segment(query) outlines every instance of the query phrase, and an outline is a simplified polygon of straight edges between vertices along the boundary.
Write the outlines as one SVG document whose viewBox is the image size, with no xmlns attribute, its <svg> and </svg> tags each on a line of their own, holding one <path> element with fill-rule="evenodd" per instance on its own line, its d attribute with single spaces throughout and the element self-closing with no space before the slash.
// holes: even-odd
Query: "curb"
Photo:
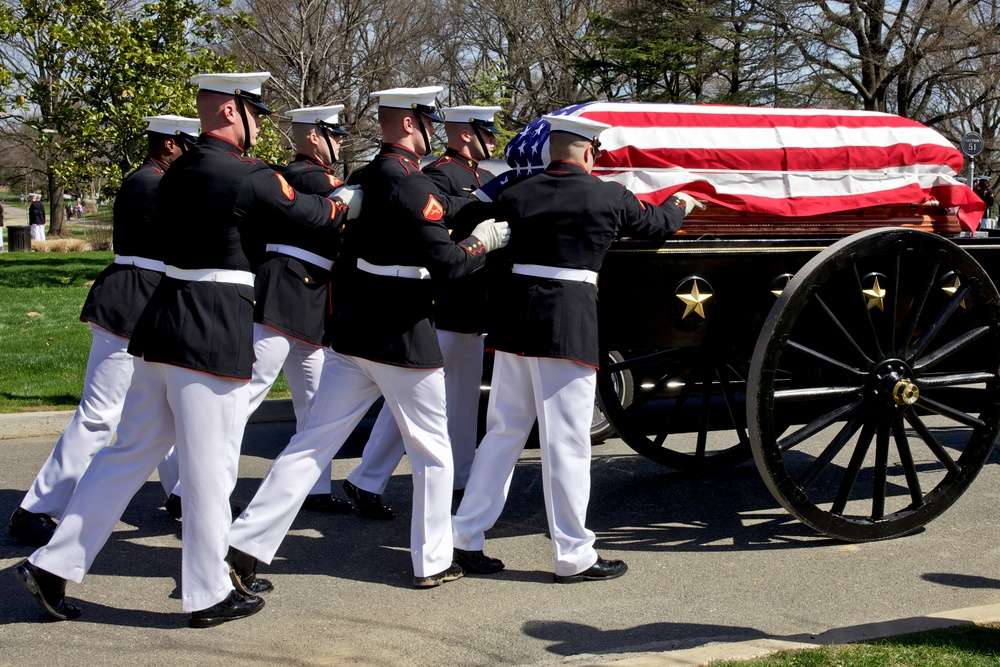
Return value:
<svg viewBox="0 0 1000 667">
<path fill-rule="evenodd" d="M 738 642 L 708 645 L 687 649 L 656 651 L 655 647 L 649 647 L 650 653 L 592 656 L 578 663 L 581 667 L 705 667 L 715 662 L 731 660 L 750 660 L 783 651 L 815 648 L 825 645 L 853 643 L 907 635 L 934 629 L 981 624 L 1000 621 L 1000 604 L 996 604 L 935 613 L 917 617 L 832 629 L 817 635 L 802 634 L 785 637 L 768 637 Z"/>
<path fill-rule="evenodd" d="M 42 436 L 57 436 L 62 434 L 75 412 L 73 409 L 63 411 L 54 411 L 0 414 L 0 440 L 18 439 Z M 247 423 L 295 422 L 295 418 L 291 399 L 266 399 L 250 418 Z"/>
</svg>

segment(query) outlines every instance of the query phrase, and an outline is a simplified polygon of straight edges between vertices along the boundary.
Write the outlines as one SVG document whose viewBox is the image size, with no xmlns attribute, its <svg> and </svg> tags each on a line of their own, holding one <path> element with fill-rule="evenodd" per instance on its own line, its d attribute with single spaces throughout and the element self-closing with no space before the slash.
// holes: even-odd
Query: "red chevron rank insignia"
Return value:
<svg viewBox="0 0 1000 667">
<path fill-rule="evenodd" d="M 275 175 L 279 181 L 282 192 L 287 199 L 291 201 L 294 200 L 295 194 L 295 190 L 286 181 L 281 174 L 277 173 Z"/>
<path fill-rule="evenodd" d="M 427 220 L 435 221 L 440 220 L 443 216 L 445 211 L 443 206 L 433 195 L 429 195 L 428 200 L 422 212 L 424 216 Z"/>
</svg>

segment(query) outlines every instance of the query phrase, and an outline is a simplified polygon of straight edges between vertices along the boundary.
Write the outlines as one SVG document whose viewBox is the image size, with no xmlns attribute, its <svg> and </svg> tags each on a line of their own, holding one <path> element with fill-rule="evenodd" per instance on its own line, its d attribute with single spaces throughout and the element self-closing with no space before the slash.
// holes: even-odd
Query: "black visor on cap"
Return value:
<svg viewBox="0 0 1000 667">
<path fill-rule="evenodd" d="M 423 105 L 415 103 L 411 105 L 414 110 L 436 122 L 444 122 L 444 118 L 438 114 L 437 107 L 430 105 Z"/>
<path fill-rule="evenodd" d="M 500 131 L 493 121 L 489 121 L 480 119 L 469 119 L 470 124 L 474 125 L 493 134 L 499 134 Z"/>
<path fill-rule="evenodd" d="M 261 115 L 269 115 L 273 113 L 263 102 L 261 95 L 245 92 L 246 91 L 237 90 L 235 92 L 235 96 L 244 100 L 256 108 Z"/>
<path fill-rule="evenodd" d="M 349 133 L 343 129 L 341 125 L 322 121 L 317 121 L 318 125 L 335 134 L 342 135 L 346 135 Z"/>
</svg>

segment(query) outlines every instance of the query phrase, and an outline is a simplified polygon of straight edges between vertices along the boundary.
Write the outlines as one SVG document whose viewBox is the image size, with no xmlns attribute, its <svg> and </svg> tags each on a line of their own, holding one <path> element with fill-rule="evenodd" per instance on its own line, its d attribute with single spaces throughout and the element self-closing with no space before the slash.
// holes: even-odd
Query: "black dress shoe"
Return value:
<svg viewBox="0 0 1000 667">
<path fill-rule="evenodd" d="M 265 603 L 263 599 L 255 595 L 246 595 L 237 590 L 233 590 L 225 600 L 213 606 L 203 610 L 192 612 L 189 625 L 194 628 L 203 628 L 212 627 L 230 621 L 245 618 L 256 613 L 262 609 Z"/>
<path fill-rule="evenodd" d="M 425 577 L 413 577 L 413 584 L 415 588 L 429 588 L 439 586 L 447 582 L 456 580 L 464 576 L 464 571 L 459 563 L 453 562 L 451 566 L 446 570 L 437 574 Z"/>
<path fill-rule="evenodd" d="M 383 503 L 380 494 L 374 493 L 361 489 L 349 481 L 345 480 L 343 486 L 346 494 L 355 502 L 359 515 L 363 518 L 382 520 L 391 520 L 395 518 L 395 512 L 388 506 Z"/>
<path fill-rule="evenodd" d="M 273 585 L 269 580 L 256 577 L 257 558 L 237 549 L 230 547 L 226 559 L 230 566 L 230 576 L 235 588 L 246 595 L 255 595 L 273 590 Z"/>
<path fill-rule="evenodd" d="M 312 511 L 334 514 L 348 514 L 353 513 L 354 507 L 349 501 L 333 497 L 332 494 L 310 494 L 305 499 L 302 505 L 302 509 Z"/>
<path fill-rule="evenodd" d="M 10 535 L 20 542 L 32 546 L 39 547 L 48 544 L 56 528 L 57 524 L 50 515 L 42 513 L 34 513 L 18 507 L 11 516 L 8 524 L 7 531 Z"/>
<path fill-rule="evenodd" d="M 576 583 L 586 581 L 597 581 L 616 578 L 622 576 L 628 569 L 627 564 L 620 560 L 606 560 L 598 556 L 597 562 L 588 569 L 574 575 L 564 576 L 554 575 L 555 582 L 560 583 Z"/>
<path fill-rule="evenodd" d="M 482 550 L 476 551 L 468 551 L 454 548 L 454 559 L 463 569 L 466 573 L 477 574 L 491 574 L 496 573 L 504 569 L 504 563 L 499 559 L 486 556 Z"/>
<path fill-rule="evenodd" d="M 30 592 L 40 606 L 52 617 L 59 620 L 66 620 L 78 617 L 83 612 L 80 608 L 65 600 L 65 590 L 66 580 L 39 568 L 25 560 L 15 568 L 15 575 L 20 583 Z"/>
<path fill-rule="evenodd" d="M 164 507 L 170 516 L 179 521 L 182 517 L 182 500 L 180 496 L 170 493 L 164 503 Z"/>
</svg>

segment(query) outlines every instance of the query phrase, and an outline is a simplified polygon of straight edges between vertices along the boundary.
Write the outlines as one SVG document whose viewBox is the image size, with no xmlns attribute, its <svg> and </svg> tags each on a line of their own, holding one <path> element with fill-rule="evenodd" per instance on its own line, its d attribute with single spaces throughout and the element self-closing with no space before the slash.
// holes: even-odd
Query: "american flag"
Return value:
<svg viewBox="0 0 1000 667">
<path fill-rule="evenodd" d="M 596 102 L 568 107 L 553 113 L 560 115 L 577 115 L 613 125 L 601 134 L 602 152 L 593 173 L 605 180 L 619 182 L 643 200 L 658 204 L 680 189 L 727 208 L 766 216 L 785 217 L 810 216 L 891 204 L 919 204 L 936 201 L 943 207 L 955 207 L 964 230 L 976 230 L 985 206 L 970 188 L 956 179 L 963 163 L 961 152 L 937 132 L 912 120 L 878 112 L 813 109 L 788 109 L 723 106 Z M 548 122 L 539 118 L 522 129 L 506 147 L 506 159 L 512 169 L 485 186 L 483 197 L 488 199 L 507 181 L 540 172 L 548 162 Z"/>
</svg>

